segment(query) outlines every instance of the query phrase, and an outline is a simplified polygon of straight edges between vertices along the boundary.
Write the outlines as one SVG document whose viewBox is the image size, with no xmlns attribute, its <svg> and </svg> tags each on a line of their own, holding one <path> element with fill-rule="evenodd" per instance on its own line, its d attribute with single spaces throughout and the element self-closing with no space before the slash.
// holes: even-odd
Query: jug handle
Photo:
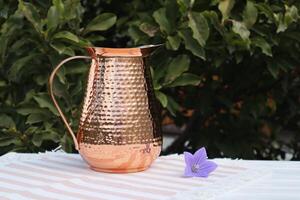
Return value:
<svg viewBox="0 0 300 200">
<path fill-rule="evenodd" d="M 68 58 L 67 58 L 60 62 L 53 70 L 49 78 L 49 91 L 51 98 L 63 121 L 68 130 L 71 135 L 75 145 L 75 149 L 78 150 L 79 148 L 78 142 L 75 135 L 70 126 L 66 118 L 58 104 L 53 91 L 53 81 L 55 76 L 57 72 L 60 68 L 63 65 L 67 62 L 72 60 L 79 59 L 92 59 L 92 57 L 88 56 L 73 56 Z"/>
</svg>

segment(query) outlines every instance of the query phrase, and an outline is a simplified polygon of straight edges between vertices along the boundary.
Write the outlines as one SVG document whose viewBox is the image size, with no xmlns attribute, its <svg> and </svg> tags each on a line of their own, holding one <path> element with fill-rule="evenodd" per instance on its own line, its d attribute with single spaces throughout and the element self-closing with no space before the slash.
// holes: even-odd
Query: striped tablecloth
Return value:
<svg viewBox="0 0 300 200">
<path fill-rule="evenodd" d="M 263 188 L 267 183 L 262 181 L 269 180 L 269 183 L 274 174 L 272 173 L 273 165 L 267 164 L 267 168 L 254 162 L 218 159 L 215 160 L 220 167 L 207 178 L 185 178 L 182 176 L 184 168 L 183 155 L 160 156 L 149 169 L 143 172 L 126 174 L 112 174 L 95 172 L 89 169 L 78 154 L 69 154 L 57 152 L 52 152 L 40 154 L 22 154 L 10 153 L 0 157 L 0 199 L 26 200 L 30 199 L 39 200 L 52 200 L 56 199 L 69 200 L 107 200 L 111 199 L 116 200 L 156 200 L 167 199 L 165 200 L 178 199 L 247 199 L 247 188 L 249 189 L 250 199 L 259 199 L 252 196 L 256 193 L 255 189 L 261 193 L 261 187 Z M 298 191 L 297 195 L 286 199 L 300 198 L 300 182 L 298 178 L 293 188 L 298 187 Z M 300 170 L 300 163 L 294 165 L 294 170 Z M 253 188 L 253 184 L 259 184 L 260 187 Z M 300 179 L 300 172 L 296 176 Z M 280 174 L 284 182 L 284 176 Z M 246 190 L 246 195 L 242 192 Z"/>
</svg>

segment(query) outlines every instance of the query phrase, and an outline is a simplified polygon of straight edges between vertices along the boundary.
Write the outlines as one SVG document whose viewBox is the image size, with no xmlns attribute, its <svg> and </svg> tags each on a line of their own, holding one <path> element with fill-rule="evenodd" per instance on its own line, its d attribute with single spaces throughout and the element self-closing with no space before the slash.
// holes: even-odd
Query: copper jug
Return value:
<svg viewBox="0 0 300 200">
<path fill-rule="evenodd" d="M 88 163 L 93 170 L 107 172 L 121 173 L 142 171 L 148 168 L 151 164 L 160 154 L 162 141 L 159 113 L 153 89 L 150 68 L 147 63 L 148 56 L 161 45 L 149 45 L 135 48 L 114 48 L 88 47 L 87 50 L 90 56 L 75 56 L 65 59 L 55 67 L 49 78 L 49 89 L 50 95 L 66 127 L 74 140 L 75 146 L 84 160 Z M 76 137 L 67 121 L 56 100 L 53 91 L 53 80 L 56 73 L 63 64 L 73 59 L 91 59 L 91 62 L 79 125 Z"/>
</svg>

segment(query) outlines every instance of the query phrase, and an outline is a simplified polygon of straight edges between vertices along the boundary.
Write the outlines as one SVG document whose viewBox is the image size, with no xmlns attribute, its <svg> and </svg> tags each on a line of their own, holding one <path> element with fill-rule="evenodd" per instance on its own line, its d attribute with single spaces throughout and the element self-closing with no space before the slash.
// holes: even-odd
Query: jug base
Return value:
<svg viewBox="0 0 300 200">
<path fill-rule="evenodd" d="M 141 168 L 125 169 L 106 169 L 94 167 L 90 166 L 91 169 L 98 172 L 113 173 L 131 173 L 143 171 L 149 168 L 149 166 L 148 166 Z"/>
</svg>

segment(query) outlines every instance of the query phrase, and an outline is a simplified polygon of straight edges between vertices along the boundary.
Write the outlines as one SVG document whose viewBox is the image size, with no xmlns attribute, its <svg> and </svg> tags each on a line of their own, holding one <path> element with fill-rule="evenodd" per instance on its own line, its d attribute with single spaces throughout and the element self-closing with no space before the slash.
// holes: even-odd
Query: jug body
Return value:
<svg viewBox="0 0 300 200">
<path fill-rule="evenodd" d="M 99 48 L 88 48 L 89 52 L 92 58 L 82 109 L 76 141 L 78 150 L 83 159 L 90 165 L 93 170 L 99 171 L 121 173 L 141 171 L 147 169 L 155 159 L 160 155 L 162 140 L 158 106 L 153 89 L 151 77 L 150 68 L 147 64 L 148 49 L 135 48 L 123 49 Z"/>
</svg>

